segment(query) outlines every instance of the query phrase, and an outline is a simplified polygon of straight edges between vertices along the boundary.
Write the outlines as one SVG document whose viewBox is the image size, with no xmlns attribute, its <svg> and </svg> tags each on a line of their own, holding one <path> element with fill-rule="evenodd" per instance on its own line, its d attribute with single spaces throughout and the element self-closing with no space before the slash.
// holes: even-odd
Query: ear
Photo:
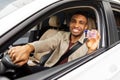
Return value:
<svg viewBox="0 0 120 80">
<path fill-rule="evenodd" d="M 86 31 L 88 28 L 88 24 L 86 24 L 85 29 Z"/>
</svg>

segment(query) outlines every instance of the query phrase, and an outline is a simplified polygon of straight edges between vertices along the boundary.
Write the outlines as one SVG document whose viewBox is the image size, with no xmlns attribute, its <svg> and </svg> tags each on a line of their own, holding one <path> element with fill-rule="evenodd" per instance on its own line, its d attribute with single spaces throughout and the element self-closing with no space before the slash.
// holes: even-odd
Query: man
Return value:
<svg viewBox="0 0 120 80">
<path fill-rule="evenodd" d="M 80 12 L 76 12 L 76 14 L 75 12 L 71 18 L 69 25 L 70 32 L 66 32 L 62 31 L 59 32 L 54 36 L 48 39 L 40 41 L 36 41 L 32 43 L 31 43 L 21 46 L 12 47 L 8 52 L 8 53 L 10 56 L 10 57 L 14 64 L 21 66 L 22 66 L 27 63 L 27 62 L 29 58 L 29 56 L 31 52 L 40 53 L 47 51 L 53 51 L 52 55 L 50 57 L 46 62 L 44 66 L 47 67 L 51 67 L 55 65 L 59 60 L 62 56 L 63 55 L 73 47 L 78 41 L 83 44 L 82 46 L 73 53 L 67 58 L 59 62 L 59 64 L 62 64 L 73 60 L 83 56 L 86 54 L 88 54 L 96 50 L 98 46 L 100 40 L 100 36 L 97 30 L 92 30 L 93 33 L 94 31 L 96 36 L 93 38 L 88 38 L 86 42 L 84 44 L 85 34 L 84 36 L 84 31 L 88 28 L 87 19 L 86 15 L 85 14 Z"/>
</svg>

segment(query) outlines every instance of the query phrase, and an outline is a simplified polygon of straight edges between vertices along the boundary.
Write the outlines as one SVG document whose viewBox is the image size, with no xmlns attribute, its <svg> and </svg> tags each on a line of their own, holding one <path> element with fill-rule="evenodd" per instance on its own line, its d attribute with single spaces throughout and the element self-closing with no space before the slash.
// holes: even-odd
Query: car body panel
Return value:
<svg viewBox="0 0 120 80">
<path fill-rule="evenodd" d="M 40 0 L 36 0 L 31 3 L 27 5 L 12 13 L 6 17 L 5 17 L 0 20 L 0 26 L 2 26 L 0 30 L 0 36 L 5 33 L 5 32 L 9 30 L 19 23 L 24 20 L 38 11 L 51 4 L 57 1 L 58 0 L 51 0 L 53 1 L 47 0 L 42 1 Z"/>
<path fill-rule="evenodd" d="M 81 79 L 82 80 L 89 80 L 87 79 L 94 80 L 119 80 L 120 76 L 120 65 L 118 64 L 120 60 L 120 55 L 119 51 L 120 47 L 120 44 L 117 44 L 117 45 L 111 48 L 107 51 L 92 60 L 87 63 L 86 63 L 80 67 L 76 69 L 65 75 L 59 79 L 57 80 L 66 80 L 64 79 L 69 80 L 73 80 L 73 79 L 77 80 Z"/>
<path fill-rule="evenodd" d="M 3 0 L 5 1 L 0 0 L 0 19 L 8 15 L 9 14 L 11 14 L 13 12 L 26 5 L 35 0 L 26 0 L 28 1 L 24 0 Z"/>
</svg>

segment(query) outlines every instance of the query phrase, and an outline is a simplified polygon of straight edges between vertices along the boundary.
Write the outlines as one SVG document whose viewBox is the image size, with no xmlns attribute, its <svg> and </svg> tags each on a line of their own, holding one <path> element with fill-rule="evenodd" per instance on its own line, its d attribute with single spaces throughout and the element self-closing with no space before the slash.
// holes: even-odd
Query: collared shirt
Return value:
<svg viewBox="0 0 120 80">
<path fill-rule="evenodd" d="M 64 54 L 66 54 L 75 43 L 71 43 L 71 40 L 69 43 L 69 47 L 68 48 Z M 64 59 L 60 62 L 57 64 L 63 64 L 67 62 L 68 62 L 68 57 Z"/>
</svg>

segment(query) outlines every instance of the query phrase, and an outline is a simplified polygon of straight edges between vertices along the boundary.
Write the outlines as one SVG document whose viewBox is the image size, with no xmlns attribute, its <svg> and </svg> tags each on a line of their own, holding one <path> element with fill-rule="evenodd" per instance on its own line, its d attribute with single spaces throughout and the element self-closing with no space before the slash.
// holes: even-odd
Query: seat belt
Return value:
<svg viewBox="0 0 120 80">
<path fill-rule="evenodd" d="M 66 51 L 68 52 L 64 54 L 54 66 L 58 65 L 61 61 L 68 57 L 75 51 L 83 45 L 83 44 L 78 41 L 75 46 L 73 46 L 70 50 Z"/>
</svg>

